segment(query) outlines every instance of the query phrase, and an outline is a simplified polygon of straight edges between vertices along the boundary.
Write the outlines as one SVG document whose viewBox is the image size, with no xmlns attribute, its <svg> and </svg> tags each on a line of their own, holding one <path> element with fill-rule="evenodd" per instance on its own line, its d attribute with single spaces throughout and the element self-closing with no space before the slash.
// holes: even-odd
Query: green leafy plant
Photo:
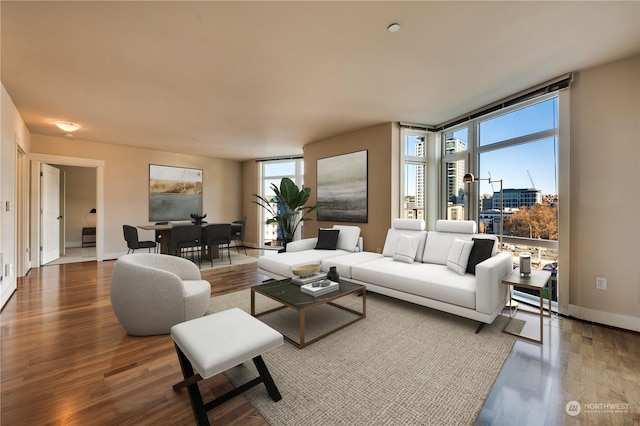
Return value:
<svg viewBox="0 0 640 426">
<path fill-rule="evenodd" d="M 252 194 L 258 199 L 253 202 L 266 210 L 271 217 L 267 219 L 266 224 L 270 224 L 277 223 L 278 227 L 281 231 L 284 239 L 284 247 L 293 240 L 296 231 L 301 222 L 313 220 L 310 218 L 306 217 L 309 213 L 323 207 L 319 204 L 312 206 L 305 206 L 311 194 L 311 188 L 305 188 L 300 190 L 291 179 L 282 177 L 279 188 L 276 184 L 272 184 L 271 187 L 275 194 L 272 201 L 257 194 Z"/>
</svg>

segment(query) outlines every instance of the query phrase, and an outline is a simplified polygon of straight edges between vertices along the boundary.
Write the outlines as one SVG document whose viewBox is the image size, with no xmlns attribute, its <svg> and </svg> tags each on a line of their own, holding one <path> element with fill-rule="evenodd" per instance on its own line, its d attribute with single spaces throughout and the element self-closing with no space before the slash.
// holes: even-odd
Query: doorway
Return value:
<svg viewBox="0 0 640 426">
<path fill-rule="evenodd" d="M 60 197 L 59 201 L 60 211 L 60 220 L 57 224 L 60 238 L 60 246 L 59 256 L 52 260 L 45 260 L 47 245 L 45 239 L 43 239 L 43 264 L 57 264 L 96 261 L 96 177 L 95 168 L 63 165 L 49 165 L 43 164 L 42 166 L 54 167 L 60 171 Z M 46 192 L 51 190 L 43 191 L 48 186 L 43 183 L 43 190 L 42 197 L 44 201 L 48 196 Z M 43 237 L 47 234 L 47 229 L 43 220 Z M 47 211 L 46 205 L 43 211 Z"/>
<path fill-rule="evenodd" d="M 82 173 L 86 176 L 92 177 L 85 182 L 72 182 L 79 179 L 67 176 L 67 184 L 64 192 L 76 193 L 71 201 L 66 194 L 63 201 L 59 204 L 63 206 L 64 234 L 60 239 L 65 241 L 62 251 L 72 255 L 76 250 L 76 246 L 81 249 L 79 255 L 72 258 L 54 260 L 49 263 L 67 263 L 71 261 L 104 260 L 103 235 L 104 175 L 104 161 L 100 160 L 40 154 L 31 154 L 31 182 L 32 186 L 31 197 L 31 247 L 40 248 L 33 251 L 33 267 L 38 267 L 46 263 L 47 258 L 43 256 L 44 230 L 43 221 L 39 213 L 43 210 L 43 194 L 46 190 L 41 180 L 40 171 L 43 164 L 52 165 L 65 171 L 63 175 Z M 92 228 L 92 247 L 82 247 L 84 241 L 83 228 Z"/>
</svg>

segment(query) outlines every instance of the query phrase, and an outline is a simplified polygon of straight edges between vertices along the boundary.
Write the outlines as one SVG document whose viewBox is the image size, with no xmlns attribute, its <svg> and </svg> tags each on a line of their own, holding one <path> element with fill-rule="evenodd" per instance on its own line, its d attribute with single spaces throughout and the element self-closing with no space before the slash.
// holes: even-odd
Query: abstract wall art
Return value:
<svg viewBox="0 0 640 426">
<path fill-rule="evenodd" d="M 191 214 L 202 215 L 203 207 L 203 174 L 201 169 L 185 168 L 150 164 L 149 169 L 149 222 L 179 220 L 191 220 Z"/>
<path fill-rule="evenodd" d="M 368 150 L 356 152 L 324 158 L 317 159 L 317 201 L 325 207 L 317 211 L 317 220 L 322 221 L 368 223 Z"/>
</svg>

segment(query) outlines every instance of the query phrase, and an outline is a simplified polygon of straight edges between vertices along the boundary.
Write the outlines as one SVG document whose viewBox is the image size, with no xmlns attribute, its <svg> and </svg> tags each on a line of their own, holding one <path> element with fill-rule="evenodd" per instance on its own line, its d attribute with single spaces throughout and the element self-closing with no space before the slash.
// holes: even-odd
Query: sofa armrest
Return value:
<svg viewBox="0 0 640 426">
<path fill-rule="evenodd" d="M 494 312 L 499 305 L 506 303 L 507 289 L 507 285 L 502 284 L 501 280 L 513 270 L 513 258 L 511 254 L 500 252 L 494 256 L 480 263 L 476 267 L 476 311 L 486 314 L 490 314 Z"/>
<path fill-rule="evenodd" d="M 311 250 L 315 248 L 317 242 L 317 238 L 308 238 L 300 240 L 294 241 L 287 244 L 286 248 L 286 252 L 295 252 L 307 250 Z"/>
</svg>

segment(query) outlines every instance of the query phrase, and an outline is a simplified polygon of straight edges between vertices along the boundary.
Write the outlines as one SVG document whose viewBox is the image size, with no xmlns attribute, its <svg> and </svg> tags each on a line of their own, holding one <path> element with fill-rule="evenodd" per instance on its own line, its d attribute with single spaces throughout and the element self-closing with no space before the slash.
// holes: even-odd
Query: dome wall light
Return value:
<svg viewBox="0 0 640 426">
<path fill-rule="evenodd" d="M 399 31 L 400 27 L 400 24 L 396 23 L 393 23 L 389 25 L 387 29 L 388 29 L 388 31 L 393 33 Z"/>
<path fill-rule="evenodd" d="M 74 132 L 78 130 L 81 126 L 77 124 L 69 122 L 61 121 L 55 121 L 54 124 L 60 129 L 66 132 Z"/>
</svg>

